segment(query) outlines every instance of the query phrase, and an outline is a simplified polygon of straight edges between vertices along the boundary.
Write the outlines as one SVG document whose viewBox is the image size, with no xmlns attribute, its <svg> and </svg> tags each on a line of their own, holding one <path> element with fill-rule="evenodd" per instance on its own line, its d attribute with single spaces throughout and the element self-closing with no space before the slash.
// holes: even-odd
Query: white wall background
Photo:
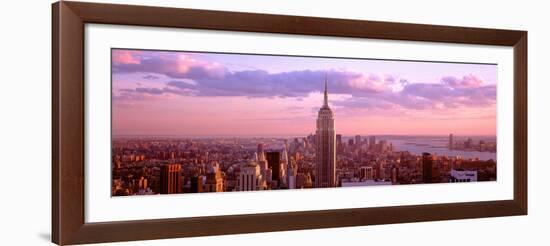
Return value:
<svg viewBox="0 0 550 246">
<path fill-rule="evenodd" d="M 517 2 L 464 0 L 460 1 L 399 1 L 395 0 L 373 1 L 325 1 L 289 0 L 267 1 L 258 0 L 234 1 L 169 0 L 159 1 L 114 1 L 94 0 L 98 2 L 111 2 L 207 9 L 374 20 L 529 30 L 529 216 L 358 227 L 192 238 L 120 243 L 112 245 L 249 245 L 290 245 L 316 243 L 330 245 L 362 244 L 457 245 L 471 244 L 502 245 L 544 245 L 548 243 L 546 235 L 550 218 L 550 186 L 546 180 L 550 171 L 544 148 L 548 146 L 550 118 L 548 109 L 550 84 L 547 78 L 546 68 L 550 51 L 550 36 L 548 8 L 544 1 L 523 1 Z M 50 173 L 51 142 L 50 123 L 50 79 L 51 75 L 50 24 L 50 1 L 36 0 L 32 1 L 8 1 L 3 4 L 0 16 L 1 33 L 0 44 L 0 165 L 0 181 L 2 192 L 2 201 L 0 205 L 1 245 L 47 245 L 50 240 Z"/>
</svg>

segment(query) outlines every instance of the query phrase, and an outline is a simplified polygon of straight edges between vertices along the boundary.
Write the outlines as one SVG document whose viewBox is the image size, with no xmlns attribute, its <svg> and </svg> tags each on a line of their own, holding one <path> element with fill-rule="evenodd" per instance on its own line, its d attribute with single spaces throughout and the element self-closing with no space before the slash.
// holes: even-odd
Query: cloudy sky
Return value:
<svg viewBox="0 0 550 246">
<path fill-rule="evenodd" d="M 190 135 L 273 136 L 304 135 L 314 132 L 317 111 L 322 104 L 322 93 L 325 74 L 328 79 L 329 103 L 335 115 L 336 132 L 346 135 L 362 134 L 425 135 L 496 135 L 496 95 L 497 69 L 495 65 L 325 58 L 178 52 L 171 52 L 113 49 L 112 54 L 113 135 Z"/>
</svg>

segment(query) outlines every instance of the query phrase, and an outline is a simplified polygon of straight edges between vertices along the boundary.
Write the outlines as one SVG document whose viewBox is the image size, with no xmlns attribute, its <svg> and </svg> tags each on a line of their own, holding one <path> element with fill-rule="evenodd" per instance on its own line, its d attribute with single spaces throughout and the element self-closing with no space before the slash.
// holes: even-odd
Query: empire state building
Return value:
<svg viewBox="0 0 550 246">
<path fill-rule="evenodd" d="M 316 168 L 315 187 L 319 188 L 324 187 L 336 187 L 336 140 L 334 124 L 334 118 L 332 110 L 329 108 L 328 103 L 327 80 L 325 75 L 324 102 L 318 113 L 317 123 L 316 124 Z"/>
</svg>

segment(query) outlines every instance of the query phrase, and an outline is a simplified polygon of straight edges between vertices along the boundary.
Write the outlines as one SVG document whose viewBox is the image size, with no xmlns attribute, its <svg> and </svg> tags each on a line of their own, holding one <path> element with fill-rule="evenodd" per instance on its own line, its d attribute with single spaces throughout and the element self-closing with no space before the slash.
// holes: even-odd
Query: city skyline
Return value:
<svg viewBox="0 0 550 246">
<path fill-rule="evenodd" d="M 300 136 L 315 132 L 313 125 L 322 96 L 322 83 L 324 75 L 328 77 L 328 87 L 332 89 L 330 107 L 336 109 L 337 133 L 348 136 L 359 134 L 370 135 L 447 135 L 452 132 L 457 136 L 496 136 L 496 65 L 371 60 L 359 59 L 322 58 L 153 51 L 114 49 L 112 62 L 113 136 Z"/>
<path fill-rule="evenodd" d="M 483 108 L 488 121 L 497 121 L 490 111 L 494 109 L 495 85 L 484 85 L 482 80 L 471 74 L 458 80 L 454 77 L 444 77 L 439 84 L 414 83 L 384 75 L 383 79 L 351 71 L 352 63 L 345 69 L 335 70 L 335 61 L 350 62 L 332 58 L 321 63 L 317 58 L 237 55 L 241 60 L 228 59 L 226 54 L 206 54 L 215 61 L 179 53 L 156 52 L 142 53 L 115 50 L 113 56 L 113 104 L 112 175 L 111 195 L 117 196 L 218 192 L 240 192 L 266 190 L 297 189 L 440 183 L 496 181 L 496 138 L 458 137 L 457 124 L 464 124 L 458 114 Z M 444 125 L 435 118 L 442 115 L 425 115 L 430 130 L 422 133 L 437 133 L 436 126 L 448 126 L 446 138 L 383 138 L 370 133 L 367 137 L 357 132 L 370 131 L 378 124 L 373 120 L 380 115 L 385 121 L 383 125 L 393 132 L 423 130 L 401 114 L 434 113 L 437 109 L 454 117 Z M 116 138 L 117 131 L 135 126 L 147 132 L 165 130 L 173 135 L 167 138 Z M 208 130 L 210 136 L 217 131 L 234 135 L 245 133 L 254 137 L 237 139 L 223 138 L 196 139 L 175 136 L 173 132 L 183 129 L 196 134 Z M 290 59 L 293 69 L 278 73 L 244 67 L 248 63 L 256 60 L 255 66 L 269 67 L 271 59 Z M 121 74 L 135 76 L 136 72 L 144 79 L 156 81 L 146 85 L 120 80 Z M 291 133 L 302 136 L 291 138 L 259 138 L 258 134 Z M 289 99 L 293 101 L 293 107 L 307 110 L 290 110 L 286 104 Z M 240 70 L 226 66 L 242 60 Z M 300 66 L 295 59 L 314 62 Z M 325 67 L 317 70 L 306 70 L 316 65 Z M 167 76 L 171 81 L 160 81 L 160 76 Z M 393 65 L 395 70 L 402 66 L 400 61 Z M 353 134 L 351 138 L 342 137 L 344 133 Z M 136 110 L 128 116 L 125 110 Z M 270 69 L 283 69 L 287 64 Z M 130 120 L 127 126 L 120 119 Z M 157 124 L 150 124 L 150 119 L 156 120 Z M 484 126 L 493 131 L 495 126 Z M 243 99 L 249 104 L 239 104 Z M 179 100 L 191 100 L 182 104 Z M 131 102 L 144 104 L 123 104 Z M 201 121 L 202 116 L 209 121 Z"/>
</svg>

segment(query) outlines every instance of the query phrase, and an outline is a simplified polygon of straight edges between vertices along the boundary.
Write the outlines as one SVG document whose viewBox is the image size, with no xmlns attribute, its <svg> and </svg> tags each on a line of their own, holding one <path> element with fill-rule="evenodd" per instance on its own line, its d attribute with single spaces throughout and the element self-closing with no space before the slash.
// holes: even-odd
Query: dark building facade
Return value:
<svg viewBox="0 0 550 246">
<path fill-rule="evenodd" d="M 433 158 L 431 154 L 426 152 L 425 151 L 422 155 L 422 179 L 423 183 L 433 183 L 432 168 L 433 170 Z"/>
<path fill-rule="evenodd" d="M 161 167 L 160 182 L 160 194 L 171 194 L 182 193 L 181 172 L 181 165 L 177 164 L 166 164 Z"/>
<path fill-rule="evenodd" d="M 393 166 L 391 170 L 391 180 L 392 184 L 399 184 L 399 168 L 395 166 Z"/>
<path fill-rule="evenodd" d="M 203 192 L 203 183 L 202 185 L 203 176 L 199 175 L 197 176 L 191 177 L 190 184 L 190 192 L 193 193 L 199 193 Z"/>
<path fill-rule="evenodd" d="M 277 182 L 280 183 L 280 158 L 280 152 L 274 151 L 269 151 L 271 152 L 266 152 L 266 158 L 268 165 L 268 166 L 272 171 L 272 180 Z"/>
</svg>

